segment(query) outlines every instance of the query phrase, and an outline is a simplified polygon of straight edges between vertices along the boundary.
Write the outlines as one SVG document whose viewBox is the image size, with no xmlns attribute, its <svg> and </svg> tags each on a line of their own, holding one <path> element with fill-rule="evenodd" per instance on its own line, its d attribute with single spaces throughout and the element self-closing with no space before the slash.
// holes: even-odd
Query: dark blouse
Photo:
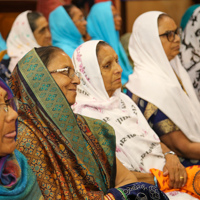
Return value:
<svg viewBox="0 0 200 200">
<path fill-rule="evenodd" d="M 133 94 L 127 89 L 127 90 L 126 94 L 131 98 L 133 99 L 140 109 L 146 119 L 151 127 L 156 133 L 159 137 L 160 137 L 165 134 L 175 131 L 180 130 L 179 127 L 178 127 L 159 109 L 153 104 L 141 98 L 140 98 Z"/>
</svg>

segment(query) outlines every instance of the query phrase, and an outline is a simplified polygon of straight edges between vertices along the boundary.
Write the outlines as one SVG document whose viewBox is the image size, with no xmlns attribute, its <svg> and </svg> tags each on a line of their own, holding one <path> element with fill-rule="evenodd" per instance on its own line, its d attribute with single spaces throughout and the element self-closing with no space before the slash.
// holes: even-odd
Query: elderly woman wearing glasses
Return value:
<svg viewBox="0 0 200 200">
<path fill-rule="evenodd" d="M 200 106 L 189 77 L 187 73 L 181 64 L 178 56 L 180 45 L 180 30 L 171 17 L 164 13 L 152 11 L 143 14 L 137 18 L 133 26 L 132 33 L 129 43 L 129 51 L 135 65 L 135 72 L 129 77 L 129 81 L 126 86 L 128 89 L 128 95 L 132 97 L 143 113 L 146 119 L 153 129 L 164 143 L 179 156 L 186 158 L 183 163 L 184 166 L 187 166 L 199 163 L 200 157 Z M 197 159 L 191 162 L 189 159 Z"/>
<path fill-rule="evenodd" d="M 135 199 L 142 194 L 148 199 L 168 199 L 157 187 L 146 183 L 137 183 L 137 178 L 129 171 L 125 168 L 115 156 L 116 143 L 114 131 L 112 127 L 102 121 L 74 114 L 70 107 L 75 101 L 77 85 L 81 82 L 74 71 L 74 67 L 70 58 L 60 48 L 50 46 L 33 49 L 19 61 L 11 77 L 11 87 L 19 101 L 20 108 L 19 111 L 19 131 L 17 148 L 28 158 L 28 162 L 35 173 L 40 187 L 45 199 L 70 200 L 91 199 L 123 199 L 131 197 Z"/>
<path fill-rule="evenodd" d="M 81 10 L 71 3 L 70 5 L 60 6 L 50 13 L 49 19 L 50 29 L 51 30 L 53 46 L 59 47 L 60 48 L 66 52 L 71 58 L 72 56 L 74 51 L 78 46 L 84 42 L 83 38 L 87 36 L 86 25 L 87 23 Z"/>
<path fill-rule="evenodd" d="M 35 174 L 32 171 L 30 167 L 27 162 L 25 156 L 15 149 L 16 145 L 16 139 L 18 130 L 17 129 L 17 116 L 18 118 L 17 109 L 18 105 L 17 100 L 13 95 L 11 90 L 4 81 L 0 77 L 0 117 L 1 115 L 0 124 L 0 199 L 5 200 L 17 199 L 15 200 L 28 199 L 42 200 L 44 199 L 37 183 Z"/>
</svg>

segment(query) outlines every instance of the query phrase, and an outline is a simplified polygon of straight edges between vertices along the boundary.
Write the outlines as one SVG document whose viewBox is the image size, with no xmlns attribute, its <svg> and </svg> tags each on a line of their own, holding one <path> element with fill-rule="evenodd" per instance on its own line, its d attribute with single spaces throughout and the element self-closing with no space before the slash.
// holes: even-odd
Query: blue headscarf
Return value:
<svg viewBox="0 0 200 200">
<path fill-rule="evenodd" d="M 124 85 L 128 80 L 128 76 L 133 73 L 133 71 L 125 52 L 120 42 L 119 37 L 119 32 L 115 30 L 115 26 L 112 12 L 111 7 L 111 1 L 106 1 L 108 2 L 103 2 L 95 4 L 92 8 L 88 16 L 87 21 L 87 28 L 89 35 L 93 38 L 91 39 L 99 40 L 103 40 L 109 44 L 115 51 L 117 54 L 119 58 L 119 63 L 123 70 L 122 75 L 122 84 Z"/>
<path fill-rule="evenodd" d="M 183 30 L 184 30 L 187 24 L 195 9 L 199 7 L 200 5 L 200 4 L 196 4 L 192 6 L 187 9 L 181 20 L 181 24 L 180 25 L 182 29 Z"/>
<path fill-rule="evenodd" d="M 0 32 L 0 52 L 7 49 L 6 43 L 1 34 Z M 7 59 L 9 58 L 7 54 L 2 58 Z"/>
<path fill-rule="evenodd" d="M 66 11 L 63 6 L 60 6 L 50 13 L 49 21 L 50 29 L 52 37 L 53 46 L 55 46 L 61 48 L 67 54 L 72 58 L 73 53 L 76 48 L 81 44 L 84 42 L 82 38 L 82 36 L 77 28 L 71 18 Z"/>
</svg>

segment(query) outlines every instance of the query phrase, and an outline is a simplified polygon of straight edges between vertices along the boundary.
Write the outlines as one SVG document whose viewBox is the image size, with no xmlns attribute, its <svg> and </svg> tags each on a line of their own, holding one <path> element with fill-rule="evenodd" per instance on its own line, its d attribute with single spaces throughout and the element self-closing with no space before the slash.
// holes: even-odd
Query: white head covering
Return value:
<svg viewBox="0 0 200 200">
<path fill-rule="evenodd" d="M 155 105 L 177 125 L 181 130 L 191 141 L 200 142 L 200 105 L 197 98 L 188 75 L 184 68 L 183 68 L 177 55 L 170 63 L 168 60 L 159 37 L 158 26 L 158 16 L 163 13 L 156 11 L 152 11 L 143 14 L 138 17 L 133 25 L 132 34 L 129 43 L 129 51 L 135 66 L 133 74 L 129 76 L 129 81 L 126 86 L 131 92 Z M 182 82 L 187 94 L 183 90 L 173 70 L 174 69 Z"/>
<path fill-rule="evenodd" d="M 19 15 L 18 15 L 13 24 L 7 40 L 7 51 L 10 58 L 11 58 L 10 63 L 8 69 L 12 72 L 15 66 L 20 59 L 29 51 L 33 48 L 36 47 L 40 47 L 40 46 L 37 42 L 30 27 L 27 16 L 28 13 L 33 12 L 28 10 L 28 11 L 23 12 Z"/>
<path fill-rule="evenodd" d="M 165 161 L 160 144 L 160 140 L 150 127 L 137 106 L 131 99 L 120 91 L 120 88 L 116 90 L 112 97 L 109 97 L 106 91 L 100 70 L 96 54 L 96 47 L 99 40 L 92 40 L 94 41 L 89 41 L 79 46 L 75 51 L 72 58 L 75 68 L 78 71 L 82 73 L 81 83 L 78 87 L 78 93 L 76 99 L 77 102 L 72 106 L 74 112 L 91 117 L 101 119 L 115 128 L 117 149 L 116 150 L 116 154 L 118 158 L 128 169 L 143 172 L 149 172 L 149 168 L 156 168 L 162 170 L 165 163 Z"/>
<path fill-rule="evenodd" d="M 180 50 L 181 52 L 180 56 L 183 65 L 188 72 L 188 73 L 195 88 L 195 91 L 197 95 L 199 102 L 200 100 L 200 5 L 199 7 L 195 9 L 186 26 L 183 32 L 182 37 L 182 42 Z"/>
</svg>

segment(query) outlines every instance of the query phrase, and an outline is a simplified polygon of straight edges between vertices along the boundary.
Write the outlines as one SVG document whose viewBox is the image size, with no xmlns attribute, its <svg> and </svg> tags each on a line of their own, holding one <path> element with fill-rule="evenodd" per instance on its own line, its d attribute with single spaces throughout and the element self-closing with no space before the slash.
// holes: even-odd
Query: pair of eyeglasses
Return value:
<svg viewBox="0 0 200 200">
<path fill-rule="evenodd" d="M 66 67 L 66 68 L 54 70 L 49 72 L 52 73 L 61 73 L 67 76 L 71 79 L 72 79 L 76 76 L 75 75 L 79 78 L 81 78 L 81 74 L 80 73 L 75 71 L 74 69 L 70 67 Z"/>
<path fill-rule="evenodd" d="M 160 36 L 166 36 L 169 42 L 173 42 L 175 39 L 175 35 L 178 35 L 181 39 L 182 29 L 180 28 L 178 28 L 174 31 L 169 31 L 163 34 L 159 35 Z"/>
<path fill-rule="evenodd" d="M 14 97 L 8 100 L 5 100 L 5 103 L 0 103 L 0 107 L 2 105 L 4 105 L 4 108 L 3 108 L 5 112 L 8 112 L 9 111 L 9 107 L 10 107 L 14 110 L 16 111 L 20 108 L 19 107 L 18 101 L 16 97 Z"/>
<path fill-rule="evenodd" d="M 121 17 L 120 14 L 115 14 L 114 13 L 113 18 Z"/>
<path fill-rule="evenodd" d="M 76 20 L 75 19 L 74 23 L 79 22 L 87 21 L 86 20 L 86 18 L 84 17 L 81 18 Z"/>
</svg>

